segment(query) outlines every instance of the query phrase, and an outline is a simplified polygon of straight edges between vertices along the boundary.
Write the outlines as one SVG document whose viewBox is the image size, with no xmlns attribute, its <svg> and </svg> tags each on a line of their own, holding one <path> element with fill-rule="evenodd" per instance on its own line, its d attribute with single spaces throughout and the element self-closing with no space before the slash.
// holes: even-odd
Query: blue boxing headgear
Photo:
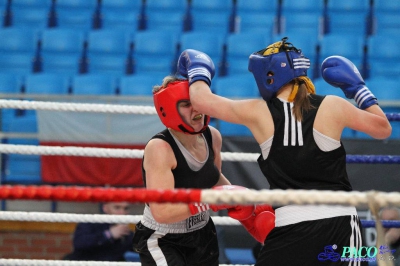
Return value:
<svg viewBox="0 0 400 266">
<path fill-rule="evenodd" d="M 282 86 L 288 83 L 295 78 L 302 76 L 307 76 L 307 70 L 310 66 L 310 60 L 303 55 L 300 49 L 295 48 L 291 43 L 286 42 L 288 38 L 284 37 L 281 41 L 274 43 L 264 49 L 250 55 L 248 68 L 250 72 L 252 72 L 256 81 L 259 91 L 263 99 L 267 101 L 276 96 L 276 94 Z"/>
</svg>

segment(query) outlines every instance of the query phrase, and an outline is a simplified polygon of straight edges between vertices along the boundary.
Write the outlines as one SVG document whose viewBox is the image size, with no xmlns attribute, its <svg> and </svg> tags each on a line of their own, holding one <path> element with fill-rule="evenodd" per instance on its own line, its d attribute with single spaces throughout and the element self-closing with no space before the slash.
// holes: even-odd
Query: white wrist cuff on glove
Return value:
<svg viewBox="0 0 400 266">
<path fill-rule="evenodd" d="M 354 98 L 357 104 L 360 108 L 364 109 L 366 108 L 362 108 L 363 106 L 363 104 L 366 100 L 370 100 L 372 98 L 376 98 L 369 89 L 365 86 L 358 90 Z"/>
<path fill-rule="evenodd" d="M 199 68 L 195 68 L 188 70 L 189 83 L 194 77 L 198 77 L 199 76 L 207 78 L 210 82 L 211 80 L 211 73 L 205 68 L 201 67 Z"/>
</svg>

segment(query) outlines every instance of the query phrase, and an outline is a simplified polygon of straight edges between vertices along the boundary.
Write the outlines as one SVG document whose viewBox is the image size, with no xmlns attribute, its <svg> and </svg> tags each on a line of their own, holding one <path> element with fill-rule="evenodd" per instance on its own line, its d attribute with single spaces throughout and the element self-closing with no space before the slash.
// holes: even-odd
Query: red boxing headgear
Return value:
<svg viewBox="0 0 400 266">
<path fill-rule="evenodd" d="M 189 134 L 197 134 L 203 132 L 209 124 L 210 118 L 209 116 L 204 116 L 204 126 L 200 131 L 196 132 L 194 130 L 191 126 L 184 122 L 184 121 L 178 110 L 178 104 L 182 101 L 190 101 L 189 90 L 189 84 L 187 80 L 183 81 L 176 81 L 169 83 L 166 87 L 162 87 L 158 92 L 153 93 L 153 98 L 155 107 L 158 115 L 164 125 L 169 128 Z"/>
</svg>

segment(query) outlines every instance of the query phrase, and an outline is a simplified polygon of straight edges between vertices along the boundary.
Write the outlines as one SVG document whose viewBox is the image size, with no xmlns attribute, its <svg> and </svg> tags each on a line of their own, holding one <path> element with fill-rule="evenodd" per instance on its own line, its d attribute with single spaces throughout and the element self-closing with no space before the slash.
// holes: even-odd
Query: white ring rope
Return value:
<svg viewBox="0 0 400 266">
<path fill-rule="evenodd" d="M 242 190 L 221 190 L 217 191 L 210 189 L 204 189 L 201 194 L 201 202 L 212 204 L 219 204 L 230 203 L 243 204 L 248 203 L 277 205 L 302 204 L 348 205 L 357 207 L 363 207 L 368 206 L 372 201 L 380 207 L 387 206 L 400 206 L 400 192 L 386 192 L 370 191 L 366 192 L 352 191 L 305 190 L 295 190 L 291 189 L 285 190 L 276 189 L 272 190 L 267 189 L 257 190 L 252 189 Z"/>
<path fill-rule="evenodd" d="M 17 259 L 0 259 L 0 265 L 3 266 L 54 266 L 52 265 L 61 266 L 117 266 L 141 266 L 141 263 L 133 262 L 113 262 L 91 261 L 78 261 L 56 260 L 39 260 Z M 252 265 L 234 264 L 220 264 L 220 266 L 250 266 Z"/>
<path fill-rule="evenodd" d="M 127 105 L 103 104 L 79 103 L 52 102 L 38 101 L 14 100 L 5 100 L 0 99 L 0 108 L 19 109 L 44 110 L 64 111 L 83 112 L 115 113 L 132 114 L 138 114 L 153 115 L 157 113 L 154 106 Z"/>
<path fill-rule="evenodd" d="M 113 223 L 134 224 L 138 223 L 142 219 L 142 215 L 118 215 L 96 214 L 82 214 L 60 213 L 32 212 L 8 211 L 0 211 L 0 220 L 9 221 L 23 221 L 46 222 L 58 222 L 81 223 Z M 215 224 L 222 225 L 240 225 L 240 223 L 236 220 L 226 216 L 211 216 Z"/>
<path fill-rule="evenodd" d="M 142 158 L 143 154 L 143 150 L 137 149 L 97 148 L 68 146 L 62 147 L 63 146 L 26 145 L 4 144 L 0 144 L 0 153 L 20 154 L 31 155 L 54 155 L 77 156 L 97 157 L 112 158 Z M 240 161 L 255 162 L 260 154 L 254 153 L 223 152 L 221 154 L 222 160 L 227 161 Z"/>
</svg>

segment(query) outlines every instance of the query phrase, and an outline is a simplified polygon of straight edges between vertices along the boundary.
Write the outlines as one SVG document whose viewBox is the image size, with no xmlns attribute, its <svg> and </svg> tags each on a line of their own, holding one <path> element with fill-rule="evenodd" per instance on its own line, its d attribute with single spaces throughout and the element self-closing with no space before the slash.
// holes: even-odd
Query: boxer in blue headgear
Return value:
<svg viewBox="0 0 400 266">
<path fill-rule="evenodd" d="M 305 83 L 309 93 L 316 93 L 313 85 L 307 76 L 307 70 L 310 66 L 310 60 L 303 55 L 300 49 L 295 48 L 292 44 L 287 42 L 287 36 L 280 41 L 276 42 L 261 50 L 250 55 L 248 68 L 253 74 L 262 97 L 267 101 L 276 96 L 279 89 L 284 85 L 296 78 Z M 298 89 L 298 82 L 297 84 L 289 101 L 293 101 Z"/>
<path fill-rule="evenodd" d="M 391 126 L 373 94 L 369 90 L 357 69 L 351 61 L 339 56 L 332 56 L 325 59 L 321 66 L 322 77 L 330 84 L 341 89 L 347 98 L 356 100 L 359 109 L 345 99 L 331 95 L 316 95 L 314 85 L 306 74 L 311 62 L 285 38 L 250 56 L 249 69 L 254 75 L 262 98 L 256 98 L 235 100 L 214 94 L 210 88 L 211 80 L 214 66 L 203 52 L 186 49 L 178 59 L 178 70 L 181 75 L 190 79 L 189 92 L 191 103 L 197 111 L 228 122 L 247 126 L 262 150 L 257 160 L 260 169 L 266 178 L 271 189 L 290 190 L 294 189 L 311 190 L 332 190 L 351 191 L 352 187 L 346 171 L 346 152 L 341 141 L 341 135 L 345 127 L 365 133 L 374 138 L 387 138 L 391 133 Z M 342 254 L 346 247 L 363 247 L 362 231 L 356 209 L 352 206 L 290 205 L 276 207 L 275 228 L 266 235 L 263 247 L 258 256 L 255 266 L 274 265 L 349 265 L 349 261 L 333 261 L 324 250 L 325 245 L 334 245 L 335 254 Z M 368 265 L 366 261 L 357 261 L 358 265 Z M 268 223 L 260 223 L 260 228 L 266 227 Z"/>
</svg>

